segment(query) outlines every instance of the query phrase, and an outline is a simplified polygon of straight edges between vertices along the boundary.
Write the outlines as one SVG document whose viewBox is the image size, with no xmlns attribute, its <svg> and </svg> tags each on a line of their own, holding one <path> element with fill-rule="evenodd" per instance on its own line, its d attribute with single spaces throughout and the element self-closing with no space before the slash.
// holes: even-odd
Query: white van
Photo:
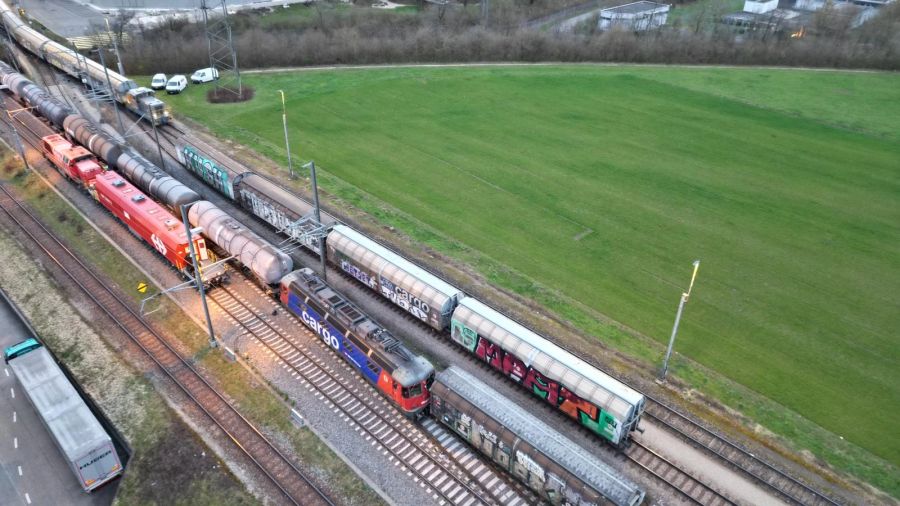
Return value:
<svg viewBox="0 0 900 506">
<path fill-rule="evenodd" d="M 155 90 L 159 90 L 165 88 L 168 81 L 166 74 L 162 73 L 158 73 L 153 76 L 151 82 L 151 88 Z"/>
<path fill-rule="evenodd" d="M 187 78 L 183 75 L 175 75 L 168 81 L 165 88 L 168 94 L 175 94 L 179 93 L 184 90 L 187 86 Z"/>
<path fill-rule="evenodd" d="M 196 71 L 192 74 L 191 79 L 192 83 L 198 84 L 212 81 L 219 78 L 219 74 L 216 68 L 204 68 Z"/>
</svg>

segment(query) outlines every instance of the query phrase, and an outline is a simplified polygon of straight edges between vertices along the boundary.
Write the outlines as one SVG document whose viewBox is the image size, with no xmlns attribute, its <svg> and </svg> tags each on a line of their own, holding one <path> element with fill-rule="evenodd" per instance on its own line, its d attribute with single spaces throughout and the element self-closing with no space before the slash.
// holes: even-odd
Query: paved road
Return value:
<svg viewBox="0 0 900 506">
<path fill-rule="evenodd" d="M 0 374 L 0 503 L 6 506 L 51 505 L 108 506 L 114 499 L 117 482 L 112 483 L 89 495 L 82 491 L 76 478 L 42 422 L 22 391 L 11 370 L 0 360 L 3 370 Z M 4 297 L 0 296 L 0 349 L 30 337 L 27 327 L 16 315 Z"/>
<path fill-rule="evenodd" d="M 95 27 L 105 27 L 104 17 L 102 13 L 90 7 L 71 0 L 19 0 L 21 6 L 25 8 L 27 14 L 40 22 L 59 35 L 66 38 L 76 37 L 91 34 L 95 31 Z"/>
</svg>

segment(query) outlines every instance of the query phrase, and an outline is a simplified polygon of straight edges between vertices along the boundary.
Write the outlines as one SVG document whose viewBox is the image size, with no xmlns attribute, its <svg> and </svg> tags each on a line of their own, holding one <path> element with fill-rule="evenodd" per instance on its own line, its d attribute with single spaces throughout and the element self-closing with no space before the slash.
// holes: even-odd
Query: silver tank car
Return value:
<svg viewBox="0 0 900 506">
<path fill-rule="evenodd" d="M 291 258 L 210 202 L 200 200 L 189 208 L 188 217 L 191 225 L 203 227 L 203 235 L 233 256 L 251 271 L 261 281 L 267 285 L 274 285 L 292 270 L 293 263 Z"/>
<path fill-rule="evenodd" d="M 63 128 L 63 122 L 66 117 L 75 113 L 71 108 L 54 97 L 41 87 L 36 85 L 4 62 L 0 62 L 0 75 L 2 75 L 2 83 L 33 107 L 37 108 L 41 114 L 59 128 Z"/>
<path fill-rule="evenodd" d="M 453 366 L 438 374 L 431 390 L 432 394 L 431 415 L 461 437 L 503 469 L 524 483 L 544 500 L 553 505 L 568 504 L 582 506 L 600 505 L 609 502 L 621 506 L 635 506 L 643 501 L 645 493 L 619 473 L 595 456 L 467 372 Z"/>
<path fill-rule="evenodd" d="M 75 114 L 67 117 L 64 121 L 64 129 L 68 135 L 107 162 L 110 167 L 116 169 L 141 189 L 170 208 L 177 209 L 181 206 L 200 200 L 200 195 L 163 171 L 151 162 L 128 147 L 124 146 L 107 134 L 97 129 L 83 116 Z"/>
</svg>

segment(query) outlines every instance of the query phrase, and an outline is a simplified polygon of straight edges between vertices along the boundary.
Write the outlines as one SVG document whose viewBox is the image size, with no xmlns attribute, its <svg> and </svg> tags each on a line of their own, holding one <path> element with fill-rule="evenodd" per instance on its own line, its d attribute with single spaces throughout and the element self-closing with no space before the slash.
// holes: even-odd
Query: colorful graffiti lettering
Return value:
<svg viewBox="0 0 900 506">
<path fill-rule="evenodd" d="M 477 357 L 503 373 L 548 403 L 556 407 L 594 432 L 611 439 L 616 437 L 616 422 L 613 416 L 602 411 L 599 407 L 577 395 L 557 382 L 551 380 L 513 355 L 504 351 L 501 347 L 478 335 L 476 345 L 471 349 Z M 457 326 L 453 331 L 464 335 L 468 329 L 463 326 Z M 457 341 L 462 343 L 457 335 Z"/>
</svg>

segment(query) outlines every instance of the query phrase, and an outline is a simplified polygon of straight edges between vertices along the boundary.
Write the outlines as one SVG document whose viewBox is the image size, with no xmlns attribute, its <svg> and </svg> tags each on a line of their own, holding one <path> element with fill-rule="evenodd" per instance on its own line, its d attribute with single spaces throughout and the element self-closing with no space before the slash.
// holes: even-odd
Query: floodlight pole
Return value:
<svg viewBox="0 0 900 506">
<path fill-rule="evenodd" d="M 282 116 L 287 156 L 287 158 L 289 169 L 289 176 L 292 180 L 294 176 L 292 167 L 292 163 L 288 132 L 286 117 L 286 113 L 285 98 L 283 90 L 278 90 L 281 96 L 282 106 L 283 112 Z"/>
<path fill-rule="evenodd" d="M 317 227 L 322 227 L 317 181 L 316 176 L 316 170 L 314 161 L 310 161 L 308 165 L 310 170 L 312 191 L 314 200 L 314 215 Z M 322 276 L 323 280 L 327 281 L 326 255 L 325 254 L 324 236 L 319 233 L 318 244 L 320 257 Z"/>
<path fill-rule="evenodd" d="M 672 353 L 677 332 L 684 307 L 690 295 L 698 270 L 700 264 L 700 260 L 696 260 L 692 263 L 694 268 L 689 287 L 687 292 L 682 293 L 676 315 L 675 321 L 666 352 L 662 369 L 659 378 L 662 382 L 665 380 L 667 374 L 670 358 Z"/>
<path fill-rule="evenodd" d="M 180 206 L 182 218 L 187 234 L 187 238 L 189 245 L 189 249 L 194 271 L 195 282 L 199 292 L 207 324 L 209 339 L 209 344 L 211 348 L 217 348 L 217 344 L 206 300 L 204 286 L 196 256 L 194 245 L 192 238 L 192 232 L 187 215 L 187 208 L 185 204 Z"/>
</svg>

